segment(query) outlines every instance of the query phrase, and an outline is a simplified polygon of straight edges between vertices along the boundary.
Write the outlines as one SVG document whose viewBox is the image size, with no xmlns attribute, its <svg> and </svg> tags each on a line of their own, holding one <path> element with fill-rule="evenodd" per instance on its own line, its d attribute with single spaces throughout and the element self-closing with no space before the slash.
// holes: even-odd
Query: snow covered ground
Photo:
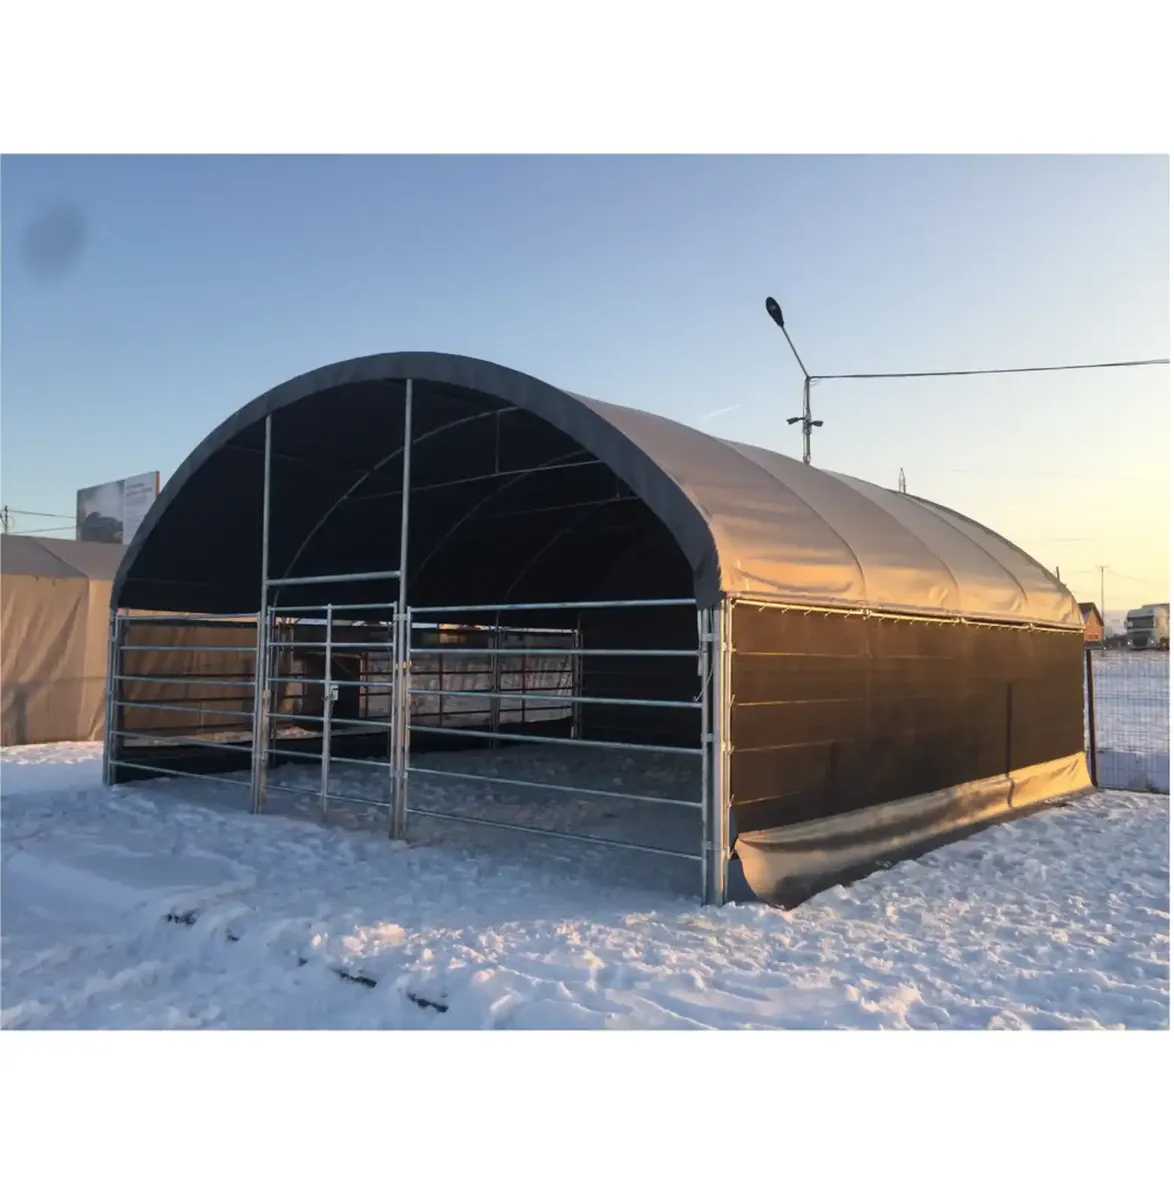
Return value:
<svg viewBox="0 0 1174 1200">
<path fill-rule="evenodd" d="M 158 780 L 105 792 L 99 784 L 100 746 L 64 745 L 2 752 L 0 1024 L 6 1029 L 147 1027 L 324 1028 L 876 1028 L 1166 1028 L 1169 1022 L 1169 801 L 1166 795 L 1105 793 L 991 830 L 785 912 L 750 903 L 706 911 L 696 905 L 696 864 L 513 835 L 441 821 L 415 820 L 410 847 L 387 840 L 382 810 L 338 804 L 326 825 L 316 820 L 313 797 L 276 793 L 264 818 L 245 813 L 246 792 L 221 781 Z M 486 786 L 419 779 L 413 782 L 413 803 L 467 812 L 483 801 Z M 604 835 L 629 815 L 614 802 L 584 802 L 572 820 Z M 579 770 L 576 764 L 489 753 L 474 770 Z M 495 816 L 542 806 L 541 789 L 499 789 Z M 657 825 L 666 843 L 695 844 L 693 812 L 664 809 L 677 815 Z M 645 767 L 648 789 L 671 796 L 682 786 L 679 768 L 665 761 Z M 340 768 L 337 790 L 358 792 L 381 785 L 362 768 Z M 277 772 L 280 781 L 315 788 L 315 772 L 301 768 Z M 601 787 L 631 769 L 612 760 L 592 782 Z"/>
</svg>

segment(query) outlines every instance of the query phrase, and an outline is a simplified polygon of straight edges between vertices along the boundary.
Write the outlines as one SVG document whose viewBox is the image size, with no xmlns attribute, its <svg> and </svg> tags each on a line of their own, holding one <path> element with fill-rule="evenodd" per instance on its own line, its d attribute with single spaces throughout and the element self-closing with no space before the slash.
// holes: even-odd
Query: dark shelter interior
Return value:
<svg viewBox="0 0 1174 1200">
<path fill-rule="evenodd" d="M 600 459 L 537 415 L 467 389 L 418 381 L 414 383 L 409 524 L 409 598 L 416 605 L 562 601 L 692 594 L 690 567 L 656 515 Z M 376 572 L 398 562 L 401 519 L 404 381 L 344 383 L 273 413 L 269 554 L 273 577 Z M 166 500 L 167 539 L 147 538 L 124 581 L 121 602 L 128 607 L 181 610 L 226 613 L 256 611 L 259 601 L 264 424 L 251 423 L 238 430 Z M 389 598 L 387 581 L 298 589 L 297 603 L 352 603 Z"/>
</svg>

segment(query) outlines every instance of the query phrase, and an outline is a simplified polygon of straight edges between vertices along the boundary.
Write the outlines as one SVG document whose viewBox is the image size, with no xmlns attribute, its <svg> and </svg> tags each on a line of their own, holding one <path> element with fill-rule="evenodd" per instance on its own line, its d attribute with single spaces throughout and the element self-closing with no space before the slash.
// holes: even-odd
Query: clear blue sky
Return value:
<svg viewBox="0 0 1174 1200">
<path fill-rule="evenodd" d="M 783 423 L 800 409 L 801 375 L 762 306 L 768 292 L 780 298 L 799 349 L 812 372 L 925 370 L 1169 356 L 1169 183 L 1165 158 L 787 158 L 278 158 L 6 158 L 2 164 L 2 500 L 9 508 L 71 514 L 77 488 L 158 468 L 167 478 L 203 436 L 238 407 L 283 379 L 328 362 L 377 351 L 425 348 L 485 357 L 599 398 L 661 412 L 728 436 L 799 455 L 799 433 Z M 1107 607 L 1112 610 L 1168 596 L 1169 369 L 1143 370 L 965 380 L 821 383 L 816 388 L 815 463 L 894 487 L 903 466 L 911 489 L 988 523 L 1063 573 L 1081 597 L 1099 599 L 1095 565 L 1108 562 Z M 17 517 L 15 530 L 44 529 L 64 521 Z M 80 225 L 55 216 L 65 205 L 83 218 Z"/>
</svg>

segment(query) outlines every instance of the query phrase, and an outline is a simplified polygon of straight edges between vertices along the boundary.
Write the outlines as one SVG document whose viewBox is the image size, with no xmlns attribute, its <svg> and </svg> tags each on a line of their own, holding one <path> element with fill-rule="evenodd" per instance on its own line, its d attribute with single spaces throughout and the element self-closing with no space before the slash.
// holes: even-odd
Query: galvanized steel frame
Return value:
<svg viewBox="0 0 1174 1200">
<path fill-rule="evenodd" d="M 114 785 L 116 769 L 206 781 L 208 776 L 182 770 L 126 761 L 120 757 L 119 744 L 124 740 L 206 748 L 213 745 L 222 750 L 253 753 L 253 747 L 205 739 L 170 736 L 163 737 L 147 732 L 126 731 L 123 727 L 122 710 L 129 709 L 203 716 L 244 717 L 244 712 L 160 701 L 130 701 L 123 699 L 123 682 L 140 682 L 185 685 L 197 679 L 204 683 L 221 687 L 255 687 L 256 671 L 254 666 L 254 679 L 164 675 L 129 673 L 123 670 L 124 655 L 147 651 L 183 653 L 183 645 L 127 644 L 127 630 L 137 625 L 177 628 L 233 628 L 243 621 L 257 620 L 255 614 L 169 616 L 112 610 L 109 625 L 107 664 L 107 689 L 103 746 L 103 779 L 106 786 Z M 193 653 L 222 652 L 249 653 L 245 646 L 218 646 L 201 644 L 190 648 Z M 256 704 L 250 724 L 250 739 L 255 744 Z M 243 780 L 225 779 L 230 784 L 244 786 Z"/>
<path fill-rule="evenodd" d="M 370 800 L 334 795 L 328 786 L 334 687 L 330 650 L 346 646 L 332 641 L 334 615 L 349 610 L 391 610 L 393 675 L 389 713 L 389 837 L 405 839 L 410 814 L 666 855 L 700 862 L 702 902 L 721 905 L 726 900 L 729 854 L 730 600 L 699 611 L 697 650 L 584 648 L 577 628 L 575 646 L 550 651 L 571 658 L 574 668 L 571 702 L 573 735 L 568 739 L 535 738 L 502 732 L 500 718 L 501 685 L 496 674 L 491 697 L 496 711 L 488 737 L 495 741 L 570 742 L 607 748 L 679 752 L 700 757 L 699 802 L 542 784 L 549 789 L 698 808 L 701 821 L 700 853 L 690 854 L 584 835 L 542 830 L 411 807 L 409 790 L 411 774 L 485 778 L 415 766 L 411 763 L 411 634 L 414 616 L 443 617 L 487 613 L 692 605 L 694 600 L 670 599 L 431 606 L 413 611 L 408 606 L 407 585 L 411 476 L 413 382 L 406 379 L 402 455 L 401 513 L 398 569 L 349 575 L 271 576 L 270 548 L 273 417 L 265 417 L 262 514 L 260 536 L 260 604 L 257 614 L 238 614 L 257 621 L 249 803 L 254 814 L 264 812 L 267 789 L 317 795 L 324 816 L 332 798 L 370 804 Z M 666 702 L 674 707 L 698 707 L 702 732 L 699 747 L 670 747 L 584 740 L 580 735 L 581 704 L 607 699 L 581 696 L 582 659 L 604 655 L 635 657 L 697 656 L 699 680 L 698 700 Z M 320 681 L 324 688 L 322 767 L 318 792 L 268 782 L 268 767 L 274 720 L 272 684 L 281 681 L 274 657 L 283 644 L 273 635 L 280 615 L 325 611 L 327 623 L 325 678 Z M 377 580 L 398 580 L 398 600 L 392 604 L 274 606 L 270 601 L 273 589 Z M 104 777 L 112 783 L 117 756 L 124 616 L 112 612 L 108 644 L 109 675 L 104 750 Z M 497 672 L 506 649 L 498 641 L 489 650 Z M 190 773 L 143 766 L 143 770 L 170 776 Z M 624 703 L 657 706 L 662 702 L 624 698 Z M 534 781 L 489 779 L 501 783 L 535 786 Z M 159 618 L 181 624 L 206 618 Z M 541 648 L 527 648 L 527 654 L 542 654 Z M 461 650 L 437 647 L 438 654 Z"/>
<path fill-rule="evenodd" d="M 641 648 L 583 648 L 577 628 L 573 647 L 526 647 L 527 657 L 569 657 L 576 664 L 586 657 L 692 657 L 697 660 L 699 685 L 696 701 L 656 700 L 627 697 L 613 701 L 624 705 L 698 709 L 702 731 L 698 747 L 670 746 L 581 739 L 575 720 L 570 738 L 512 733 L 502 730 L 500 720 L 492 720 L 490 730 L 428 728 L 428 732 L 447 732 L 458 737 L 527 744 L 587 746 L 696 756 L 700 761 L 699 796 L 696 801 L 446 770 L 415 765 L 411 759 L 410 697 L 432 689 L 411 689 L 412 633 L 417 617 L 431 619 L 478 613 L 578 611 L 584 609 L 696 606 L 693 599 L 640 600 L 427 606 L 411 608 L 404 613 L 406 686 L 404 701 L 405 727 L 397 773 L 405 817 L 416 815 L 547 837 L 669 856 L 699 863 L 701 870 L 701 896 L 706 904 L 724 904 L 727 891 L 728 835 L 728 720 L 720 709 L 726 700 L 728 672 L 721 652 L 726 648 L 724 607 L 698 612 L 698 644 L 695 650 Z M 407 802 L 408 780 L 412 774 L 510 786 L 539 787 L 552 791 L 697 809 L 702 830 L 697 854 L 588 835 L 550 830 L 413 806 Z M 494 664 L 515 651 L 500 644 L 500 625 L 489 648 L 428 647 L 427 654 L 440 656 L 489 655 Z M 569 697 L 534 694 L 534 698 L 567 700 L 576 715 L 586 703 L 611 703 L 607 697 L 585 697 L 576 685 Z M 485 696 L 498 713 L 503 696 L 497 668 L 492 690 L 453 694 Z M 714 627 L 722 631 L 715 640 Z M 582 679 L 576 670 L 572 680 Z"/>
</svg>

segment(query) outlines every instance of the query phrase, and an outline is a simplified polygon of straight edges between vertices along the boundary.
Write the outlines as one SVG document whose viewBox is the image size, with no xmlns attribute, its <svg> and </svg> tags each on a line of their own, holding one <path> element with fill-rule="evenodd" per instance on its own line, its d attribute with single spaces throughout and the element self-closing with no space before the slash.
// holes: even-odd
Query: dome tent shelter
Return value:
<svg viewBox="0 0 1174 1200">
<path fill-rule="evenodd" d="M 322 368 L 283 384 L 239 410 L 192 452 L 149 513 L 115 578 L 111 643 L 113 711 L 119 710 L 127 609 L 256 618 L 257 660 L 251 734 L 234 747 L 174 743 L 131 749 L 109 721 L 106 778 L 112 782 L 164 772 L 198 774 L 247 764 L 253 809 L 260 811 L 299 762 L 322 770 L 318 786 L 292 785 L 328 803 L 360 799 L 342 792 L 334 764 L 378 763 L 392 835 L 405 836 L 409 817 L 461 820 L 698 861 L 706 900 L 724 900 L 731 853 L 757 896 L 787 904 L 834 878 L 1089 788 L 1083 742 L 1082 625 L 1075 600 L 1041 565 L 987 529 L 935 504 L 708 435 L 662 417 L 578 396 L 494 364 L 438 353 L 376 355 Z M 509 745 L 514 774 L 556 748 L 682 763 L 680 788 L 657 790 L 625 764 L 600 787 L 569 774 L 502 782 L 540 788 L 547 814 L 573 814 L 556 830 L 491 809 L 500 774 L 477 766 Z M 481 785 L 488 807 L 442 812 L 415 791 L 442 777 Z M 678 840 L 659 846 L 602 831 L 628 799 Z M 333 708 L 348 686 L 363 693 L 360 715 L 336 721 Z M 485 703 L 458 723 L 445 723 L 453 702 Z M 335 672 L 348 652 L 356 660 L 346 679 Z M 299 750 L 281 732 L 299 724 Z M 607 801 L 598 822 L 585 803 Z"/>
</svg>

